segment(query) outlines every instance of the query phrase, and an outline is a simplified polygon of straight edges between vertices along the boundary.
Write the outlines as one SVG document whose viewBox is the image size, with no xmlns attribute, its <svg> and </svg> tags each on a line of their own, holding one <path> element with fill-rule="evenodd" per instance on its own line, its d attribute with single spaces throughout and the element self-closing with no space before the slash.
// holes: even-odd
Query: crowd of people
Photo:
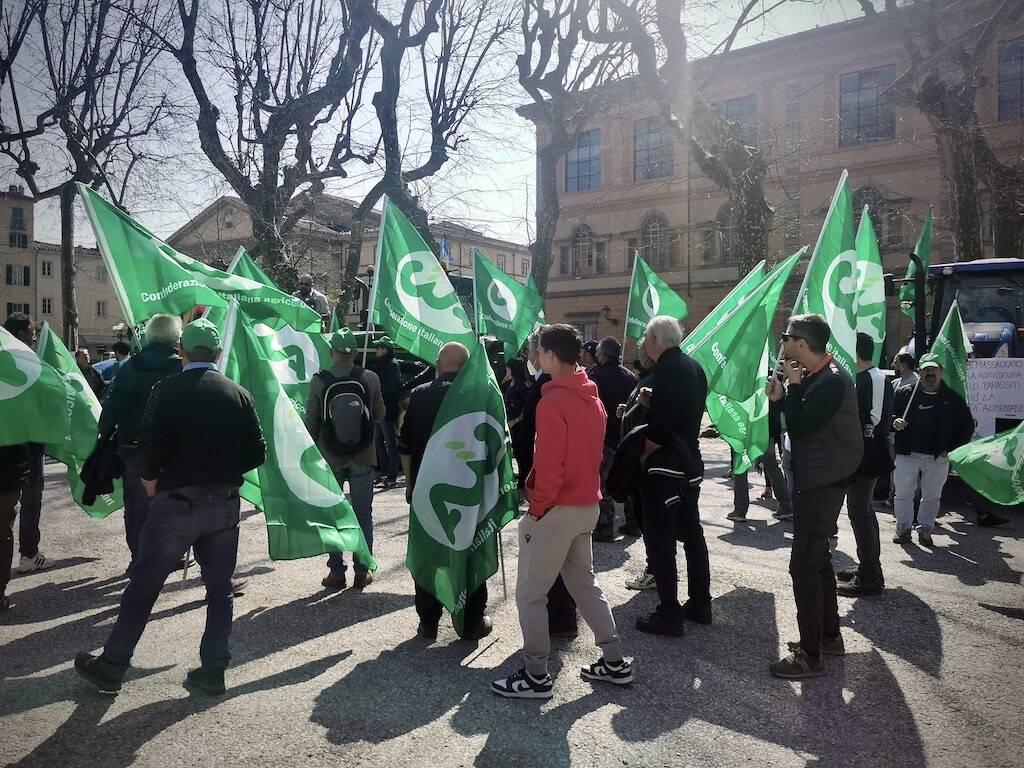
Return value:
<svg viewBox="0 0 1024 768">
<path fill-rule="evenodd" d="M 648 323 L 633 371 L 622 364 L 622 349 L 614 337 L 587 344 L 572 325 L 545 325 L 530 336 L 524 357 L 510 360 L 502 387 L 523 508 L 518 524 L 519 556 L 516 601 L 523 641 L 521 669 L 491 683 L 492 692 L 508 698 L 548 698 L 554 693 L 548 665 L 552 637 L 576 635 L 581 614 L 602 654 L 579 672 L 584 680 L 621 685 L 633 682 L 633 665 L 624 655 L 623 638 L 593 571 L 593 542 L 612 543 L 626 536 L 642 538 L 646 557 L 643 571 L 625 583 L 629 589 L 657 591 L 657 608 L 634 623 L 637 631 L 675 638 L 683 636 L 686 622 L 709 625 L 714 619 L 709 556 L 700 517 L 700 492 L 704 471 L 699 440 L 708 387 L 702 367 L 680 350 L 684 332 L 676 318 L 658 315 Z M 893 386 L 873 363 L 875 348 L 869 336 L 858 335 L 856 382 L 827 352 L 831 329 L 820 315 L 796 315 L 787 322 L 779 364 L 766 375 L 770 444 L 760 460 L 778 506 L 776 517 L 794 525 L 790 565 L 799 636 L 769 671 L 781 678 L 802 679 L 827 673 L 821 656 L 844 654 L 836 596 L 869 597 L 884 592 L 875 501 L 878 480 L 893 480 L 898 543 L 908 542 L 915 519 L 921 545 L 932 546 L 931 534 L 948 468 L 947 452 L 969 440 L 974 425 L 964 400 L 944 384 L 937 357 L 924 354 L 915 375 L 913 358 L 901 353 Z M 74 664 L 82 677 L 106 693 L 119 691 L 152 608 L 167 577 L 194 551 L 207 591 L 207 621 L 200 648 L 201 666 L 187 674 L 186 687 L 213 695 L 224 693 L 233 600 L 241 586 L 234 580 L 242 475 L 265 461 L 266 447 L 250 394 L 217 371 L 221 342 L 217 326 L 201 318 L 185 326 L 174 316 L 156 314 L 146 325 L 144 347 L 118 361 L 118 370 L 102 393 L 101 434 L 114 437 L 123 475 L 125 536 L 130 557 L 119 615 L 101 654 L 80 653 Z M 436 416 L 470 353 L 461 343 L 440 348 L 433 380 L 413 388 L 404 411 L 400 408 L 402 384 L 390 339 L 379 339 L 372 366 L 361 365 L 353 332 L 344 327 L 330 336 L 332 364 L 312 377 L 305 414 L 306 427 L 348 498 L 372 554 L 374 482 L 390 489 L 402 471 L 409 503 Z M 19 571 L 45 567 L 39 533 L 43 453 L 40 445 L 0 447 L 0 595 L 4 595 L 13 555 L 13 525 L 20 506 Z M 858 568 L 835 574 L 829 545 L 845 502 L 856 541 Z M 477 641 L 493 631 L 485 582 L 465 601 L 461 637 Z M 444 608 L 434 593 L 415 585 L 419 636 L 435 641 Z M 346 555 L 330 553 L 322 587 L 335 590 L 348 587 Z M 746 520 L 750 492 L 746 473 L 736 473 L 734 521 Z M 36 341 L 31 318 L 14 314 L 4 327 L 29 347 Z M 353 555 L 354 588 L 372 584 L 370 564 Z M 683 542 L 687 595 L 680 601 L 676 542 Z"/>
</svg>

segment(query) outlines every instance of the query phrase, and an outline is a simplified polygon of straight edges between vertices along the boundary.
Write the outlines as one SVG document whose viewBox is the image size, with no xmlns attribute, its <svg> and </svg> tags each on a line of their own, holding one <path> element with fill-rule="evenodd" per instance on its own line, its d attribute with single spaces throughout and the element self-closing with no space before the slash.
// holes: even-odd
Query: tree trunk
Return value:
<svg viewBox="0 0 1024 768">
<path fill-rule="evenodd" d="M 276 213 L 269 210 L 261 212 L 250 206 L 252 214 L 253 234 L 257 243 L 258 255 L 265 271 L 281 290 L 291 293 L 297 289 L 298 270 L 288 261 L 286 244 L 280 230 Z"/>
<path fill-rule="evenodd" d="M 537 175 L 536 232 L 534 241 L 530 246 L 532 265 L 532 273 L 538 290 L 541 296 L 545 296 L 550 272 L 553 264 L 553 243 L 560 213 L 560 203 L 558 189 L 557 162 L 562 153 L 557 138 L 554 138 L 538 152 Z"/>
<path fill-rule="evenodd" d="M 74 213 L 73 209 L 76 193 L 74 181 L 68 181 L 62 185 L 60 195 L 61 239 L 62 314 L 63 318 L 63 338 L 68 350 L 76 351 L 79 345 L 78 330 L 78 315 L 75 285 L 76 271 L 74 256 Z"/>
<path fill-rule="evenodd" d="M 982 227 L 978 194 L 978 182 L 973 153 L 960 142 L 953 131 L 940 127 L 936 136 L 947 175 L 948 206 L 954 245 L 954 257 L 956 261 L 967 261 L 983 258 Z"/>
</svg>

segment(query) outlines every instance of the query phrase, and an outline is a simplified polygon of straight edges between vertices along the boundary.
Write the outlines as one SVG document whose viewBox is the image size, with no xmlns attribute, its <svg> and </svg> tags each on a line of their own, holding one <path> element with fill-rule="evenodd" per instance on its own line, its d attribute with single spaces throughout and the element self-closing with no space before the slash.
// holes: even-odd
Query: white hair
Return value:
<svg viewBox="0 0 1024 768">
<path fill-rule="evenodd" d="M 666 348 L 677 347 L 681 344 L 683 336 L 681 325 L 676 318 L 666 315 L 660 315 L 651 319 L 646 326 L 645 336 L 652 339 L 661 346 Z"/>
<path fill-rule="evenodd" d="M 145 336 L 146 344 L 161 343 L 173 346 L 179 342 L 182 332 L 182 323 L 179 317 L 167 314 L 156 314 L 147 321 L 145 328 Z"/>
</svg>

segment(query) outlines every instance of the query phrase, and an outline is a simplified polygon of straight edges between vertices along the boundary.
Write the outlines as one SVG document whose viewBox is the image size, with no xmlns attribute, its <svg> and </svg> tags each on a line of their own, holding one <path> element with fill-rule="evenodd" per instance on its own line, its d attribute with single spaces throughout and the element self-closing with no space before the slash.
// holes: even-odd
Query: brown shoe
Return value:
<svg viewBox="0 0 1024 768">
<path fill-rule="evenodd" d="M 360 573 L 357 573 L 354 578 L 354 588 L 358 589 L 362 589 L 364 588 L 373 582 L 373 575 L 369 572 L 364 572 Z"/>
<path fill-rule="evenodd" d="M 328 589 L 333 589 L 338 590 L 343 589 L 348 585 L 344 574 L 340 577 L 335 577 L 331 574 L 329 574 L 322 579 L 322 586 Z"/>
</svg>

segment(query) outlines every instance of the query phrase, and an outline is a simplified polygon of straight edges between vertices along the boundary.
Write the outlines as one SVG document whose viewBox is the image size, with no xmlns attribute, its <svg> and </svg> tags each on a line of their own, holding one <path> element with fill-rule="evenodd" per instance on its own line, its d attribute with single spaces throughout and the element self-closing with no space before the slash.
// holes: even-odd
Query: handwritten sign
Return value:
<svg viewBox="0 0 1024 768">
<path fill-rule="evenodd" d="M 995 431 L 995 419 L 1000 418 L 1024 419 L 1024 359 L 1016 358 L 988 358 L 968 360 L 968 383 L 971 410 L 977 422 L 977 427 L 974 438 L 991 436 Z"/>
</svg>

